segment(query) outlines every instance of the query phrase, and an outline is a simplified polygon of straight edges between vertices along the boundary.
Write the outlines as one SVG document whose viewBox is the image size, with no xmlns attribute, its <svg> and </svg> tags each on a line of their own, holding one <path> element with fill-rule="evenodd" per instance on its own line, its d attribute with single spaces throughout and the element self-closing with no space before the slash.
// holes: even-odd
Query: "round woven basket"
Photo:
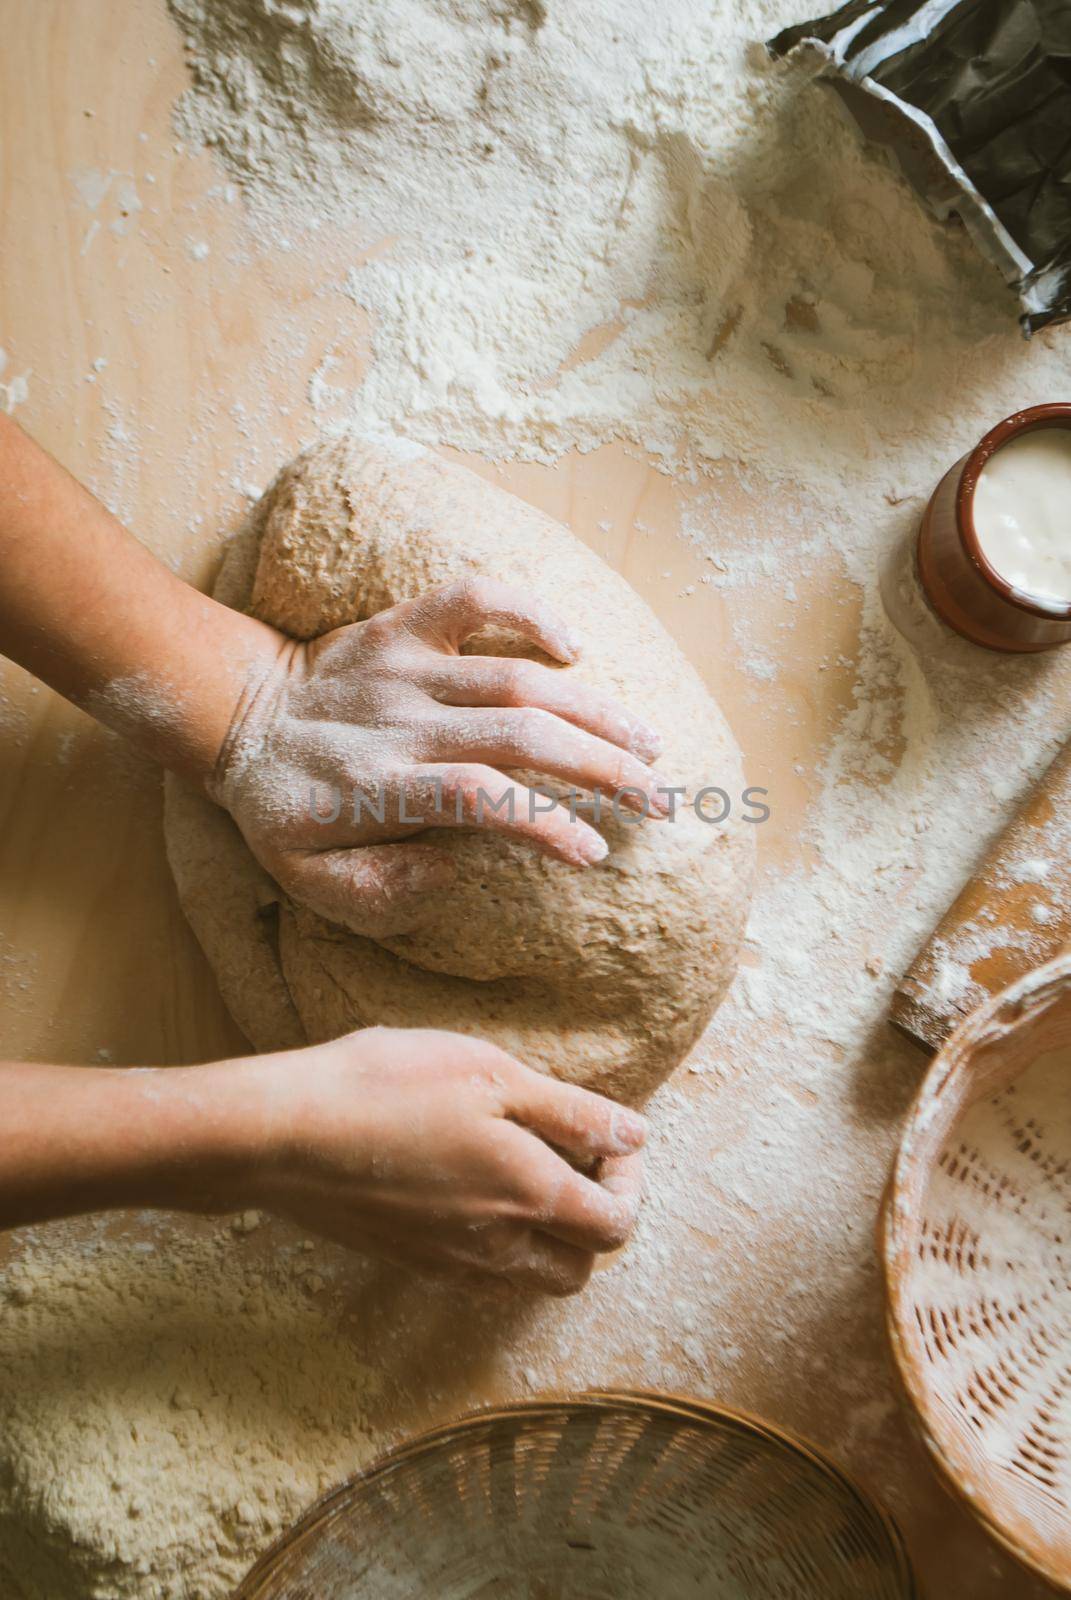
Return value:
<svg viewBox="0 0 1071 1600">
<path fill-rule="evenodd" d="M 606 1393 L 534 1402 L 469 1416 L 405 1444 L 320 1501 L 249 1573 L 233 1600 L 514 1600 L 797 1600 L 910 1600 L 916 1593 L 899 1535 L 887 1515 L 837 1468 L 814 1450 L 761 1422 L 691 1401 L 635 1393 Z"/>
<path fill-rule="evenodd" d="M 889 1330 L 894 1356 L 923 1437 L 945 1478 L 999 1542 L 1027 1567 L 1071 1593 L 1071 950 L 1016 982 L 960 1025 L 936 1057 L 913 1106 L 893 1170 L 882 1216 Z"/>
</svg>

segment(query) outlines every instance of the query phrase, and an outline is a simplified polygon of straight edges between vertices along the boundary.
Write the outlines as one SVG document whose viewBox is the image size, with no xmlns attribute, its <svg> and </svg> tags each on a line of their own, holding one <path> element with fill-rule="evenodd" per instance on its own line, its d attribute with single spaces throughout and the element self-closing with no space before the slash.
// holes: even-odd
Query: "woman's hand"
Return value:
<svg viewBox="0 0 1071 1600">
<path fill-rule="evenodd" d="M 268 1160 L 245 1180 L 245 1203 L 275 1211 L 330 1239 L 393 1260 L 434 1267 L 475 1269 L 553 1294 L 570 1294 L 585 1286 L 597 1253 L 621 1247 L 633 1228 L 640 1196 L 644 1118 L 602 1097 L 535 1072 L 487 1042 L 444 1031 L 375 1028 L 303 1051 L 257 1062 L 269 1113 Z"/>
<path fill-rule="evenodd" d="M 474 1269 L 554 1294 L 573 1293 L 586 1283 L 597 1253 L 619 1247 L 631 1232 L 639 1200 L 645 1120 L 611 1101 L 532 1071 L 489 1043 L 445 1031 L 374 1029 L 303 1050 L 183 1068 L 143 1069 L 0 1064 L 0 1230 L 57 1217 L 122 1208 L 161 1208 L 211 1213 L 262 1206 L 330 1239 L 386 1258 L 440 1268 Z"/>
<path fill-rule="evenodd" d="M 607 853 L 601 834 L 565 807 L 506 777 L 503 769 L 535 772 L 657 816 L 668 815 L 667 785 L 648 765 L 658 752 L 657 735 L 614 703 L 586 689 L 567 671 L 523 659 L 459 655 L 464 640 L 489 625 L 511 630 L 562 663 L 574 660 L 577 648 L 556 617 L 537 601 L 484 578 L 459 582 L 302 645 L 257 619 L 227 608 L 178 580 L 12 422 L 0 417 L 0 650 L 159 760 L 197 782 L 230 810 L 256 857 L 293 898 L 356 932 L 386 937 L 415 926 L 421 896 L 450 880 L 449 853 L 403 841 L 428 826 L 491 827 L 579 867 Z M 313 816 L 312 795 L 326 811 Z"/>
<path fill-rule="evenodd" d="M 623 790 L 622 805 L 657 816 L 667 815 L 666 782 L 648 766 L 660 747 L 654 731 L 557 668 L 522 659 L 458 654 L 466 638 L 488 626 L 510 629 L 562 663 L 579 653 L 560 621 L 535 599 L 488 580 L 473 578 L 421 596 L 304 645 L 283 640 L 274 659 L 254 671 L 222 749 L 209 790 L 233 815 L 255 856 L 294 899 L 356 932 L 383 937 L 412 928 L 421 896 L 451 881 L 450 857 L 432 846 L 396 843 L 430 827 L 489 827 L 581 868 L 607 854 L 601 834 L 569 809 L 505 776 L 503 768 L 535 771 L 611 798 Z"/>
</svg>

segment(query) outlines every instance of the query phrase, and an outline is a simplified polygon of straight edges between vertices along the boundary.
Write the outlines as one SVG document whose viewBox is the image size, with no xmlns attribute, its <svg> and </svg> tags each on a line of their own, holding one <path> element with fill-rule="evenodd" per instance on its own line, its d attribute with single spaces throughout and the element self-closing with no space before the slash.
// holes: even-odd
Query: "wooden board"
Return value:
<svg viewBox="0 0 1071 1600">
<path fill-rule="evenodd" d="M 890 1020 L 919 1045 L 934 1052 L 973 1009 L 1033 968 L 1055 957 L 1071 938 L 1071 853 L 1067 850 L 1071 821 L 1071 743 L 1056 758 L 949 909 L 899 985 L 894 996 Z"/>
</svg>

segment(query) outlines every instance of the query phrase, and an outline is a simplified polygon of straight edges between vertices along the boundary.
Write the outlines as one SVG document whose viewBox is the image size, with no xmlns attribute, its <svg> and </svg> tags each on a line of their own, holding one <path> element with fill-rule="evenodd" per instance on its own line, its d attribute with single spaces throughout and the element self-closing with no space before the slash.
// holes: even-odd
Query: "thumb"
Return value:
<svg viewBox="0 0 1071 1600">
<path fill-rule="evenodd" d="M 389 938 L 413 930 L 419 923 L 430 895 L 453 884 L 456 873 L 449 853 L 429 845 L 406 843 L 296 852 L 287 857 L 285 871 L 280 877 L 281 885 L 292 898 L 323 917 L 359 935 L 373 939 Z"/>
</svg>

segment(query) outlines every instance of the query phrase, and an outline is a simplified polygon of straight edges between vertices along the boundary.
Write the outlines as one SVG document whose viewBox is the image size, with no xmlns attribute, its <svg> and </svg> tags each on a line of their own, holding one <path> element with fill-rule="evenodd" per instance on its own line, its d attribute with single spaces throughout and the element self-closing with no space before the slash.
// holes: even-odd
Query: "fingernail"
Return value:
<svg viewBox="0 0 1071 1600">
<path fill-rule="evenodd" d="M 652 786 L 650 797 L 650 802 L 653 809 L 661 816 L 665 817 L 670 815 L 673 809 L 673 786 L 667 778 L 658 773 L 653 773 Z"/>
<path fill-rule="evenodd" d="M 576 841 L 575 850 L 579 864 L 586 865 L 594 865 L 604 860 L 609 852 L 609 848 L 604 838 L 593 830 L 588 830 Z"/>
<path fill-rule="evenodd" d="M 571 629 L 561 629 L 558 635 L 559 643 L 562 653 L 567 660 L 572 661 L 578 660 L 582 653 L 582 645 L 580 639 Z"/>
<path fill-rule="evenodd" d="M 663 747 L 661 738 L 657 732 L 646 723 L 637 722 L 632 725 L 630 746 L 633 753 L 646 762 L 654 761 L 661 752 Z"/>
<path fill-rule="evenodd" d="M 645 1118 L 625 1108 L 618 1107 L 612 1114 L 611 1135 L 622 1152 L 629 1152 L 641 1148 L 646 1142 L 648 1126 Z"/>
</svg>

